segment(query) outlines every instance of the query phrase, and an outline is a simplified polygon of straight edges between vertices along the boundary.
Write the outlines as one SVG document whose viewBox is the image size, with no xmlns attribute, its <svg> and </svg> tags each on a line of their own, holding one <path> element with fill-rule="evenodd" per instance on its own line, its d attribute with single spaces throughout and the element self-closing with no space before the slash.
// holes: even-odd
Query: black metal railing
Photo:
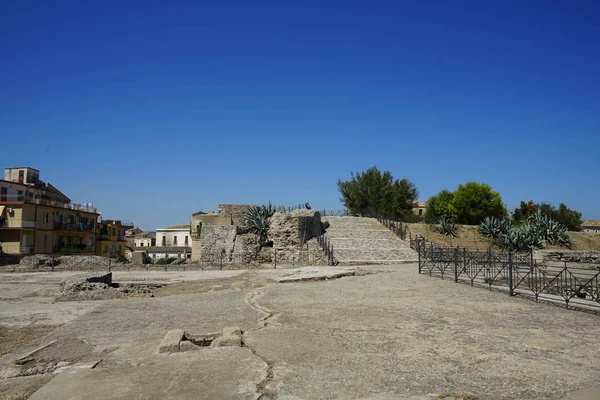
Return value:
<svg viewBox="0 0 600 400">
<path fill-rule="evenodd" d="M 324 209 L 319 211 L 321 216 L 348 216 L 348 210 L 346 209 Z"/>
<path fill-rule="evenodd" d="M 490 289 L 506 290 L 510 296 L 519 295 L 532 298 L 536 301 L 545 301 L 562 304 L 566 306 L 600 311 L 600 265 L 584 265 L 572 266 L 565 262 L 561 265 L 547 265 L 543 263 L 538 264 L 534 257 L 533 251 L 523 252 L 512 252 L 494 251 L 490 248 L 486 251 L 476 251 L 464 249 L 443 247 L 415 239 L 415 247 L 418 252 L 418 274 L 426 274 L 473 285 L 486 286 Z M 414 242 L 411 237 L 411 247 Z"/>
<path fill-rule="evenodd" d="M 334 256 L 334 248 L 332 243 L 331 245 L 329 238 L 324 235 L 317 236 L 317 238 L 319 244 L 323 250 L 327 261 L 327 265 L 337 265 L 337 262 Z"/>
<path fill-rule="evenodd" d="M 403 240 L 405 240 L 408 232 L 408 228 L 407 224 L 402 221 L 391 220 L 384 218 L 377 218 L 378 221 L 398 236 Z"/>
</svg>

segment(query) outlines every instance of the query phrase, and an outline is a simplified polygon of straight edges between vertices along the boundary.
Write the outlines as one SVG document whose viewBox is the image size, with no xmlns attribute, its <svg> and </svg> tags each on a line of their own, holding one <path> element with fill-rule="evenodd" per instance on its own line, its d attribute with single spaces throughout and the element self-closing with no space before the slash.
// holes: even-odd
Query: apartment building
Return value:
<svg viewBox="0 0 600 400">
<path fill-rule="evenodd" d="M 95 250 L 96 254 L 107 257 L 112 256 L 125 256 L 126 242 L 126 238 L 125 236 L 126 230 L 130 228 L 130 225 L 124 225 L 121 221 L 115 220 L 103 220 L 97 224 L 96 231 L 96 243 Z"/>
<path fill-rule="evenodd" d="M 0 179 L 0 245 L 3 253 L 18 255 L 40 253 L 70 254 L 75 253 L 93 254 L 95 246 L 96 222 L 99 214 L 90 202 L 84 205 L 72 203 L 70 199 L 52 185 L 39 179 L 40 171 L 29 167 L 15 167 L 4 169 L 4 179 Z"/>
</svg>

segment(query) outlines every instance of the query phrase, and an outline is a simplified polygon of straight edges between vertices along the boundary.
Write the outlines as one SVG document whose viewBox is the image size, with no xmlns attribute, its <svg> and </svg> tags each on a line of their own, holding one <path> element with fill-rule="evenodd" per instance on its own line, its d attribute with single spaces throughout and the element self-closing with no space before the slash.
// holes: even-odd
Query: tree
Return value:
<svg viewBox="0 0 600 400">
<path fill-rule="evenodd" d="M 551 218 L 566 228 L 570 231 L 581 231 L 582 217 L 581 213 L 575 210 L 568 208 L 564 203 L 560 203 L 558 209 L 551 204 L 546 202 L 535 204 L 532 200 L 527 203 L 521 201 L 520 206 L 513 211 L 512 217 L 515 221 L 522 222 L 526 221 L 531 216 L 535 214 L 539 208 L 541 214 Z"/>
<path fill-rule="evenodd" d="M 350 215 L 354 215 L 374 217 L 383 217 L 397 219 L 413 218 L 412 207 L 418 196 L 418 188 L 408 179 L 396 180 L 389 171 L 380 172 L 375 165 L 364 171 L 356 173 L 352 172 L 350 180 L 344 181 L 338 179 L 337 185 L 342 197 L 340 199 L 347 209 Z"/>
<path fill-rule="evenodd" d="M 491 186 L 485 183 L 473 182 L 469 182 L 465 184 L 460 184 L 454 194 L 452 204 L 459 224 L 477 225 L 481 223 L 485 217 L 494 217 L 502 219 L 506 216 L 507 212 L 500 194 L 492 189 Z"/>
<path fill-rule="evenodd" d="M 452 203 L 454 198 L 454 193 L 446 189 L 444 189 L 437 194 L 429 198 L 426 203 L 426 209 L 424 218 L 426 223 L 435 224 L 443 217 L 446 218 L 451 218 L 455 217 L 455 211 Z"/>
</svg>

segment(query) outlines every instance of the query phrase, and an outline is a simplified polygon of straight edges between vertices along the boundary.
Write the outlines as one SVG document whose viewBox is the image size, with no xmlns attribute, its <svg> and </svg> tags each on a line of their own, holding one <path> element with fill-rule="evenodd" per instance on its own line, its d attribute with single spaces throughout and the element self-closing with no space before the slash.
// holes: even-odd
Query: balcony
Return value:
<svg viewBox="0 0 600 400">
<path fill-rule="evenodd" d="M 46 199 L 42 198 L 33 198 L 28 196 L 20 195 L 2 195 L 0 198 L 0 203 L 7 202 L 25 203 L 28 204 L 42 205 L 56 207 L 72 210 L 87 212 L 92 213 L 97 213 L 97 208 L 90 205 L 73 203 L 65 203 L 55 200 Z"/>
<path fill-rule="evenodd" d="M 0 224 L 0 228 L 27 228 L 34 229 L 39 227 L 40 223 L 35 221 L 19 220 L 12 220 L 14 219 L 8 220 L 4 219 Z"/>
<path fill-rule="evenodd" d="M 62 231 L 79 232 L 93 232 L 95 227 L 91 224 L 76 223 L 54 222 L 54 230 Z"/>
</svg>

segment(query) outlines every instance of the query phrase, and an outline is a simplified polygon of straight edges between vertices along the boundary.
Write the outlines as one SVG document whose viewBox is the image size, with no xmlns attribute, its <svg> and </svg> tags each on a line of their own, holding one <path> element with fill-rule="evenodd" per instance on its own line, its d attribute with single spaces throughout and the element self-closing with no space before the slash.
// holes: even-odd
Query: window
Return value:
<svg viewBox="0 0 600 400">
<path fill-rule="evenodd" d="M 23 201 L 24 199 L 23 194 L 25 193 L 21 190 L 19 190 L 17 196 L 17 201 Z"/>
<path fill-rule="evenodd" d="M 177 238 L 176 234 L 173 238 L 173 243 L 176 247 L 177 243 Z"/>
<path fill-rule="evenodd" d="M 104 245 L 104 251 L 102 252 L 107 253 L 108 253 L 108 245 Z"/>
<path fill-rule="evenodd" d="M 44 242 L 44 247 L 48 246 L 47 245 L 47 235 L 44 235 L 44 239 L 43 244 Z"/>
<path fill-rule="evenodd" d="M 140 242 L 140 247 L 144 247 L 144 243 L 142 242 Z"/>
<path fill-rule="evenodd" d="M 49 219 L 49 213 L 47 212 L 45 212 L 43 216 L 43 223 L 48 223 Z"/>
<path fill-rule="evenodd" d="M 0 190 L 0 201 L 7 201 L 7 188 L 5 187 L 1 187 Z"/>
<path fill-rule="evenodd" d="M 162 246 L 166 246 L 166 236 L 162 236 Z"/>
<path fill-rule="evenodd" d="M 188 246 L 189 240 L 188 242 L 188 237 L 186 234 L 185 239 L 185 245 Z"/>
</svg>

